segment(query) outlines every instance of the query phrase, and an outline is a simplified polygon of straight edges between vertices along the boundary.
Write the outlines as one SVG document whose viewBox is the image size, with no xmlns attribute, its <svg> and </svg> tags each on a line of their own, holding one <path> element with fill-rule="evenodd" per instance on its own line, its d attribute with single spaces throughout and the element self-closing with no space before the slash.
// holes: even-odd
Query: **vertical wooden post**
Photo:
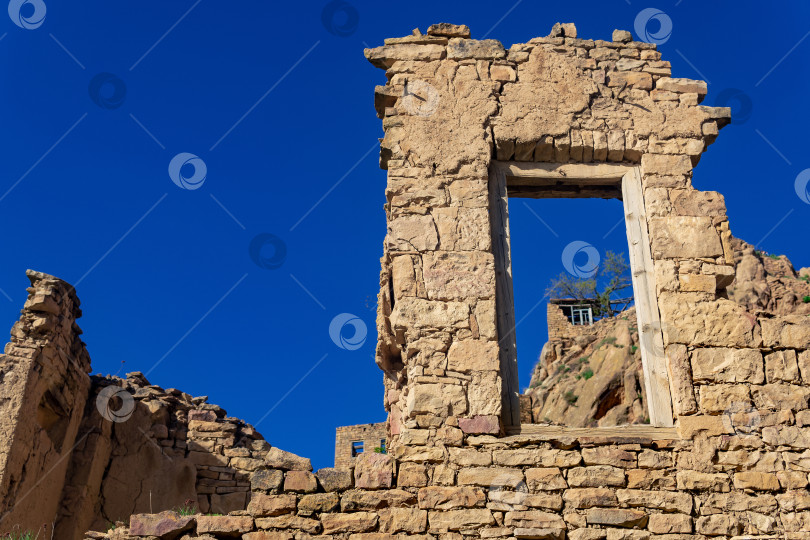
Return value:
<svg viewBox="0 0 810 540">
<path fill-rule="evenodd" d="M 502 421 L 505 428 L 520 425 L 519 381 L 517 363 L 514 305 L 508 217 L 508 197 L 505 171 L 496 165 L 490 166 L 489 183 L 490 212 L 493 252 L 495 262 L 496 284 L 497 333 L 499 341 L 500 374 L 502 379 Z"/>
<path fill-rule="evenodd" d="M 651 425 L 662 427 L 673 427 L 672 406 L 656 291 L 654 267 L 651 253 L 640 171 L 635 167 L 622 177 L 622 190 L 632 278 L 638 323 L 644 379 Z"/>
</svg>

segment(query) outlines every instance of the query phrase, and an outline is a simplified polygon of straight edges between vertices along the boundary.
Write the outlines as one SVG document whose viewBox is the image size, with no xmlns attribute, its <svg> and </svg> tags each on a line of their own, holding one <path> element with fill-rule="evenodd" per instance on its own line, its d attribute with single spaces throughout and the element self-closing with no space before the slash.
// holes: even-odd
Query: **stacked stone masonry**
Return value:
<svg viewBox="0 0 810 540">
<path fill-rule="evenodd" d="M 353 469 L 357 453 L 353 450 L 356 443 L 362 443 L 361 453 L 370 452 L 387 453 L 387 430 L 385 422 L 371 424 L 363 424 L 348 426 L 341 426 L 336 429 L 335 448 L 335 458 L 334 467 L 338 469 Z"/>
<path fill-rule="evenodd" d="M 329 469 L 312 473 L 308 460 L 266 446 L 245 427 L 199 405 L 187 411 L 188 428 L 216 458 L 193 464 L 198 476 L 245 488 L 247 507 L 224 515 L 137 514 L 110 531 L 87 533 L 86 538 L 210 538 L 351 540 L 505 538 L 594 540 L 699 539 L 714 537 L 810 538 L 810 323 L 805 315 L 750 311 L 725 297 L 735 272 L 731 235 L 722 195 L 693 189 L 691 169 L 730 118 L 729 109 L 700 106 L 707 84 L 674 77 L 652 44 L 632 42 L 628 32 L 615 31 L 612 41 L 578 39 L 573 24 L 555 25 L 551 35 L 505 49 L 497 40 L 471 40 L 468 27 L 442 24 L 366 51 L 366 58 L 386 71 L 387 84 L 376 89 L 375 103 L 385 131 L 380 164 L 388 171 L 386 212 L 388 221 L 379 298 L 377 363 L 385 374 L 385 406 L 388 411 L 389 455 L 363 453 L 352 472 Z M 505 330 L 498 327 L 496 285 L 488 176 L 493 160 L 562 163 L 615 162 L 640 168 L 674 414 L 675 428 L 532 431 L 503 423 L 499 343 Z M 90 367 L 73 322 L 78 301 L 63 293 L 54 321 L 34 290 L 3 361 L 27 367 L 53 339 L 82 373 Z M 192 455 L 173 419 L 154 439 Z M 15 451 L 35 438 L 25 433 L 5 438 L 0 460 L 11 463 Z M 7 477 L 15 467 L 4 464 L 3 505 L 12 504 Z M 69 417 L 85 403 L 65 397 L 63 408 Z M 69 428 L 64 442 L 75 439 L 76 427 Z M 250 470 L 249 483 L 236 472 Z M 48 363 L 63 356 L 49 353 Z"/>
</svg>

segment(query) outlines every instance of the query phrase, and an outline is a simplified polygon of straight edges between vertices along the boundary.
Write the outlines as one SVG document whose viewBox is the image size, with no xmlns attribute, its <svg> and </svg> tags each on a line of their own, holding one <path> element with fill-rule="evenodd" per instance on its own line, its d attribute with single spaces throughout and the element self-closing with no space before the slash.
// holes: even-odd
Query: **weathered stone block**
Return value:
<svg viewBox="0 0 810 540">
<path fill-rule="evenodd" d="M 671 216 L 669 217 L 656 217 L 650 218 L 649 223 L 652 248 L 654 258 L 712 258 L 722 256 L 723 250 L 719 235 L 712 222 L 712 218 L 706 217 Z"/>
<path fill-rule="evenodd" d="M 756 349 L 708 348 L 696 348 L 691 354 L 691 360 L 692 372 L 695 382 L 742 383 L 762 384 L 764 380 L 763 359 L 762 353 Z"/>
</svg>

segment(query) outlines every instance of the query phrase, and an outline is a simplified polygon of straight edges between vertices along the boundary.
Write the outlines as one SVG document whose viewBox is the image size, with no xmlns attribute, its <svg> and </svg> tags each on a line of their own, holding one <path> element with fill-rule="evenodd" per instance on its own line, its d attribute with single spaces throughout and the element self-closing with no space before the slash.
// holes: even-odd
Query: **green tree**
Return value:
<svg viewBox="0 0 810 540">
<path fill-rule="evenodd" d="M 622 253 L 607 251 L 600 263 L 594 276 L 586 279 L 577 277 L 565 272 L 552 279 L 546 292 L 549 297 L 574 299 L 583 303 L 593 305 L 594 317 L 610 317 L 626 309 L 631 301 L 627 301 L 621 309 L 615 310 L 611 304 L 620 292 L 632 287 L 632 279 L 629 272 L 629 266 Z"/>
</svg>

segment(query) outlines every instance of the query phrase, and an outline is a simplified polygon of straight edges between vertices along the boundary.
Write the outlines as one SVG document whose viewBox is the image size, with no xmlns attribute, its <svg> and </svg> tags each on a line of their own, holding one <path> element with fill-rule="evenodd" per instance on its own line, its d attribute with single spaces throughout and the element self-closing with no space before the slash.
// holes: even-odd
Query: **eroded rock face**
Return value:
<svg viewBox="0 0 810 540">
<path fill-rule="evenodd" d="M 548 304 L 550 340 L 544 348 L 529 385 L 524 394 L 528 399 L 522 412 L 527 423 L 547 424 L 574 427 L 598 427 L 650 423 L 646 408 L 646 390 L 644 386 L 635 309 L 631 309 L 611 318 L 602 319 L 591 326 L 576 327 L 569 324 L 556 305 Z M 565 338 L 554 332 L 554 324 L 566 325 Z"/>
</svg>

